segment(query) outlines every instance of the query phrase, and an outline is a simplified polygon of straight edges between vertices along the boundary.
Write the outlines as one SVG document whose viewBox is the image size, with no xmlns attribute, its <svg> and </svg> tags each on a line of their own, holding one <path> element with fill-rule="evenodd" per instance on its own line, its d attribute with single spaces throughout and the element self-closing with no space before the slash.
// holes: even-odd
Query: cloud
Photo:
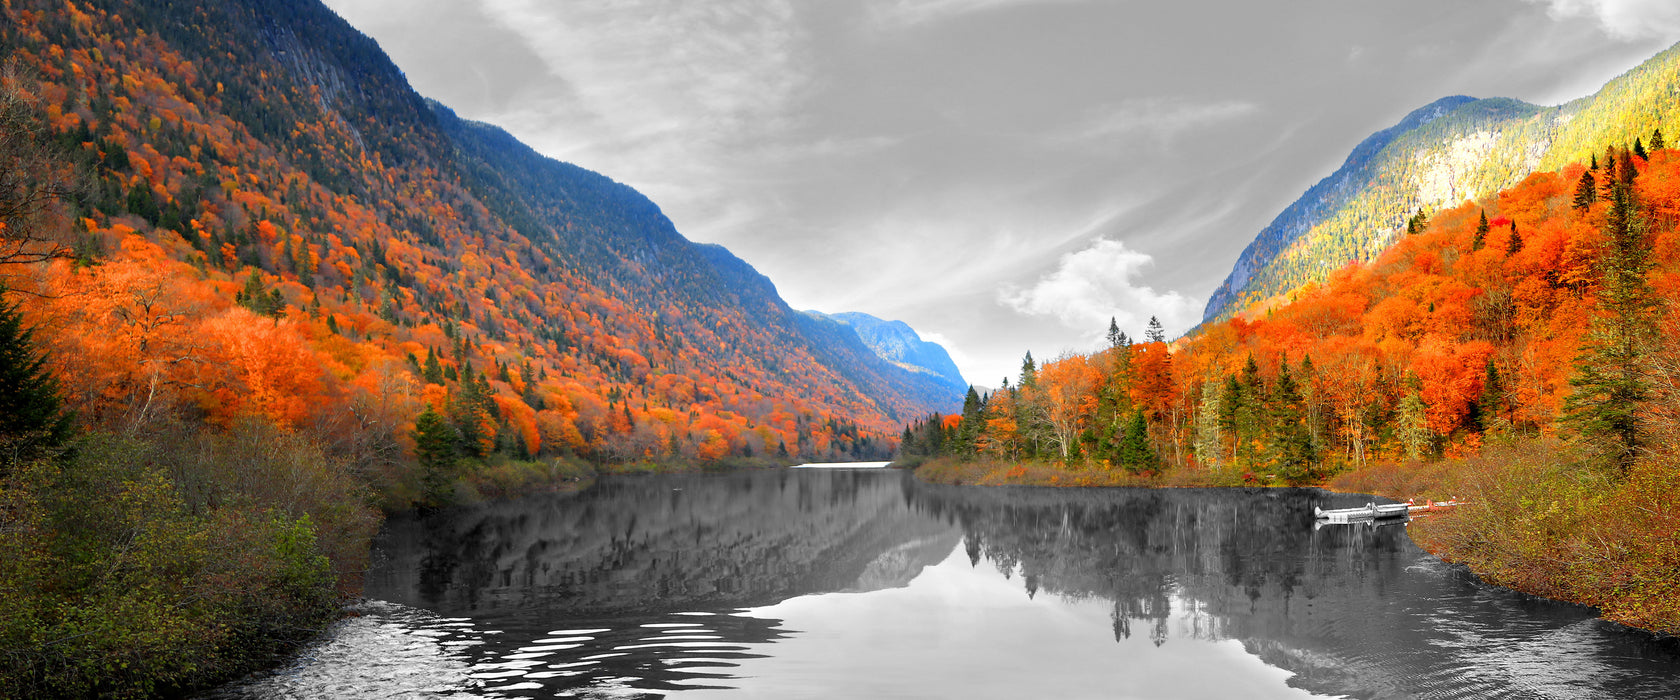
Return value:
<svg viewBox="0 0 1680 700">
<path fill-rule="evenodd" d="M 1257 104 L 1238 100 L 1201 101 L 1172 97 L 1165 98 L 1153 97 L 1127 99 L 1118 104 L 1093 111 L 1088 118 L 1050 137 L 1051 141 L 1059 145 L 1087 146 L 1092 141 L 1112 142 L 1140 135 L 1150 137 L 1159 142 L 1165 142 L 1188 130 L 1199 129 L 1253 115 L 1261 111 Z"/>
<path fill-rule="evenodd" d="M 1671 0 L 1527 0 L 1533 3 L 1547 5 L 1549 14 L 1554 18 L 1589 17 L 1596 19 L 1606 33 L 1619 39 L 1628 40 L 1647 38 L 1671 39 L 1680 35 L 1680 5 Z"/>
<path fill-rule="evenodd" d="M 885 30 L 901 30 L 947 20 L 969 14 L 1037 3 L 1044 4 L 1054 0 L 889 0 L 871 4 L 866 10 L 866 17 L 875 28 Z"/>
<path fill-rule="evenodd" d="M 561 4 L 536 0 L 481 0 L 484 12 L 498 25 L 517 34 L 559 86 L 541 100 L 527 100 L 510 114 L 494 115 L 493 121 L 510 125 L 540 151 L 592 168 L 636 187 L 665 204 L 708 199 L 734 173 L 751 171 L 731 164 L 751 156 L 753 147 L 785 136 L 797 120 L 793 113 L 812 80 L 807 37 L 790 0 L 724 0 L 701 3 L 672 3 L 661 0 L 583 0 Z"/>
<path fill-rule="evenodd" d="M 1056 269 L 1028 288 L 1006 290 L 998 296 L 1000 302 L 1024 314 L 1056 317 L 1067 327 L 1083 331 L 1092 339 L 1104 334 L 1112 317 L 1124 332 L 1140 335 L 1151 316 L 1158 317 L 1171 337 L 1180 334 L 1199 321 L 1202 302 L 1173 291 L 1159 292 L 1137 280 L 1145 268 L 1154 263 L 1150 255 L 1128 249 L 1122 242 L 1100 239 L 1089 248 L 1062 256 Z"/>
</svg>

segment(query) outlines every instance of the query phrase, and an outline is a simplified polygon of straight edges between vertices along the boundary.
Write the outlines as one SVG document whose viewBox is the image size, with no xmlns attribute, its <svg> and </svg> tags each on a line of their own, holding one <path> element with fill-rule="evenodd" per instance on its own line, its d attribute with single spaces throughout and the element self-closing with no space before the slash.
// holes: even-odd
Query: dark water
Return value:
<svg viewBox="0 0 1680 700">
<path fill-rule="evenodd" d="M 899 472 L 790 470 L 715 476 L 669 476 L 606 480 L 583 494 L 536 497 L 433 517 L 392 520 L 381 535 L 362 616 L 347 620 L 282 673 L 222 691 L 228 697 L 405 697 L 1120 698 L 1680 698 L 1680 651 L 1675 643 L 1595 620 L 1590 610 L 1491 588 L 1419 551 L 1401 526 L 1313 526 L 1311 507 L 1361 505 L 1364 499 L 1303 490 L 984 489 L 920 485 Z"/>
</svg>

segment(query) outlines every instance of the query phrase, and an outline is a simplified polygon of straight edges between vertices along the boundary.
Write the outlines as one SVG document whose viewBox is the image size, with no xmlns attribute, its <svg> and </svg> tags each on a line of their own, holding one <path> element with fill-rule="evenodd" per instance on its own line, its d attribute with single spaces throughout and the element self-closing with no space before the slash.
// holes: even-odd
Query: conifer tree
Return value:
<svg viewBox="0 0 1680 700">
<path fill-rule="evenodd" d="M 1577 211 L 1584 212 L 1597 200 L 1597 185 L 1591 169 L 1583 172 L 1576 189 L 1573 201 L 1573 206 Z"/>
<path fill-rule="evenodd" d="M 1146 341 L 1152 343 L 1164 343 L 1166 338 L 1163 326 L 1155 316 L 1151 316 L 1146 331 Z"/>
<path fill-rule="evenodd" d="M 1432 451 L 1434 435 L 1428 424 L 1427 417 L 1427 406 L 1415 390 L 1405 396 L 1399 404 L 1396 417 L 1396 433 L 1409 458 L 1417 459 Z"/>
<path fill-rule="evenodd" d="M 1422 208 L 1419 208 L 1417 212 L 1408 220 L 1407 227 L 1407 235 L 1415 235 L 1423 232 L 1428 227 L 1428 218 Z"/>
<path fill-rule="evenodd" d="M 1159 468 L 1159 460 L 1148 440 L 1147 431 L 1147 422 L 1141 409 L 1134 411 L 1127 425 L 1119 447 L 1119 463 L 1125 469 L 1133 474 L 1155 471 Z"/>
<path fill-rule="evenodd" d="M 1475 231 L 1472 243 L 1472 251 L 1480 251 L 1484 246 L 1486 234 L 1489 232 L 1489 224 L 1484 210 L 1482 210 L 1479 218 L 1479 222 Z"/>
<path fill-rule="evenodd" d="M 1514 220 L 1511 224 L 1511 229 L 1506 250 L 1507 256 L 1513 255 L 1522 250 L 1524 243 Z"/>
<path fill-rule="evenodd" d="M 1476 409 L 1477 419 L 1484 431 L 1493 429 L 1501 418 L 1501 414 L 1505 401 L 1505 391 L 1502 379 L 1493 358 L 1489 357 L 1486 362 L 1482 390 L 1477 402 Z"/>
<path fill-rule="evenodd" d="M 1216 468 L 1220 466 L 1223 441 L 1222 430 L 1222 393 L 1220 384 L 1213 382 L 1206 382 L 1202 387 L 1196 418 L 1196 440 L 1194 446 L 1197 462 L 1202 466 L 1208 468 Z"/>
<path fill-rule="evenodd" d="M 1118 327 L 1115 318 L 1111 316 L 1110 324 L 1106 336 L 1110 348 L 1119 348 L 1124 335 Z"/>
<path fill-rule="evenodd" d="M 422 471 L 422 488 L 425 505 L 437 507 L 448 502 L 450 495 L 448 491 L 454 480 L 458 441 L 460 437 L 453 426 L 440 415 L 429 407 L 416 418 L 415 428 L 412 435 L 416 446 L 416 457 Z"/>
<path fill-rule="evenodd" d="M 1646 276 L 1652 266 L 1642 218 L 1632 182 L 1636 172 L 1627 160 L 1617 164 L 1619 176 L 1614 179 L 1602 229 L 1609 246 L 1599 265 L 1598 313 L 1576 360 L 1575 374 L 1569 379 L 1573 390 L 1565 402 L 1561 423 L 1571 427 L 1579 438 L 1599 445 L 1610 459 L 1624 471 L 1629 468 L 1645 441 L 1647 427 L 1642 405 L 1651 395 L 1651 379 L 1646 372 L 1647 357 L 1658 342 L 1659 301 Z"/>
<path fill-rule="evenodd" d="M 25 328 L 17 308 L 0 301 L 0 476 L 4 476 L 14 464 L 44 456 L 63 446 L 70 436 L 72 415 L 63 409 L 57 380 L 44 369 L 45 357 L 36 353 L 33 341 L 33 329 Z M 0 285 L 0 296 L 6 289 Z"/>
<path fill-rule="evenodd" d="M 1659 127 L 1653 130 L 1649 147 L 1652 152 L 1662 150 L 1666 148 L 1666 142 Z"/>
<path fill-rule="evenodd" d="M 1315 476 L 1316 457 L 1311 437 L 1305 423 L 1305 402 L 1289 369 L 1288 362 L 1284 360 L 1270 394 L 1268 405 L 1273 436 L 1270 447 L 1270 454 L 1275 471 L 1289 484 L 1309 483 Z"/>
<path fill-rule="evenodd" d="M 1648 159 L 1648 155 L 1644 147 L 1639 138 L 1636 137 L 1632 150 L 1633 154 L 1642 159 Z"/>
</svg>

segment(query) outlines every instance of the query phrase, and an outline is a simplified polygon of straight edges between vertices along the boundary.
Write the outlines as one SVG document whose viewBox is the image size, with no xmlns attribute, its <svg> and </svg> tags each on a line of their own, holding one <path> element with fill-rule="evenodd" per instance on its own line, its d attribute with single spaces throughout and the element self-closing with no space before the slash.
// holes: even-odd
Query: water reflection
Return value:
<svg viewBox="0 0 1680 700">
<path fill-rule="evenodd" d="M 393 520 L 383 532 L 367 595 L 383 601 L 338 628 L 322 646 L 276 677 L 223 691 L 233 697 L 325 697 L 382 693 L 379 677 L 404 690 L 387 697 L 658 697 L 667 695 L 737 697 L 1298 697 L 1316 694 L 1358 697 L 1675 698 L 1680 658 L 1674 644 L 1592 619 L 1590 611 L 1487 587 L 1416 549 L 1403 526 L 1314 526 L 1311 506 L 1344 507 L 1367 500 L 1303 490 L 1169 490 L 984 489 L 920 485 L 898 472 L 805 470 L 608 480 L 583 494 L 539 497 L 427 518 Z"/>
</svg>

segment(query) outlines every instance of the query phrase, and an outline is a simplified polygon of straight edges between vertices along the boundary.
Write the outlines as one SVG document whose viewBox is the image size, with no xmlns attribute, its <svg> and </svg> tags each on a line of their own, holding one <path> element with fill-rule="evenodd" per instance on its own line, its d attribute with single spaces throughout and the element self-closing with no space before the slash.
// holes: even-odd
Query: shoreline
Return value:
<svg viewBox="0 0 1680 700">
<path fill-rule="evenodd" d="M 1157 477 L 1087 470 L 1073 470 L 1044 463 L 963 462 L 948 456 L 899 467 L 911 472 L 914 478 L 925 484 L 966 487 L 1022 486 L 1048 488 L 1134 488 L 1157 489 L 1190 488 L 1317 488 L 1334 494 L 1371 496 L 1401 502 L 1418 495 L 1404 496 L 1381 489 L 1355 490 L 1339 488 L 1330 480 L 1322 483 L 1294 485 L 1255 483 L 1222 483 L 1205 475 L 1172 475 Z M 1567 595 L 1567 590 L 1542 590 L 1505 580 L 1507 576 L 1497 571 L 1479 571 L 1467 561 L 1472 553 L 1455 551 L 1438 540 L 1444 533 L 1438 532 L 1458 513 L 1448 512 L 1415 521 L 1418 527 L 1407 527 L 1407 537 L 1420 549 L 1447 565 L 1461 568 L 1484 584 L 1539 598 L 1592 608 L 1598 619 L 1660 639 L 1680 639 L 1674 632 L 1636 624 L 1608 613 L 1600 601 L 1581 595 Z M 976 477 L 971 481 L 964 481 L 963 475 Z M 1006 471 L 998 472 L 1005 464 L 1011 464 Z M 935 471 L 931 475 L 925 471 L 929 466 Z"/>
</svg>

